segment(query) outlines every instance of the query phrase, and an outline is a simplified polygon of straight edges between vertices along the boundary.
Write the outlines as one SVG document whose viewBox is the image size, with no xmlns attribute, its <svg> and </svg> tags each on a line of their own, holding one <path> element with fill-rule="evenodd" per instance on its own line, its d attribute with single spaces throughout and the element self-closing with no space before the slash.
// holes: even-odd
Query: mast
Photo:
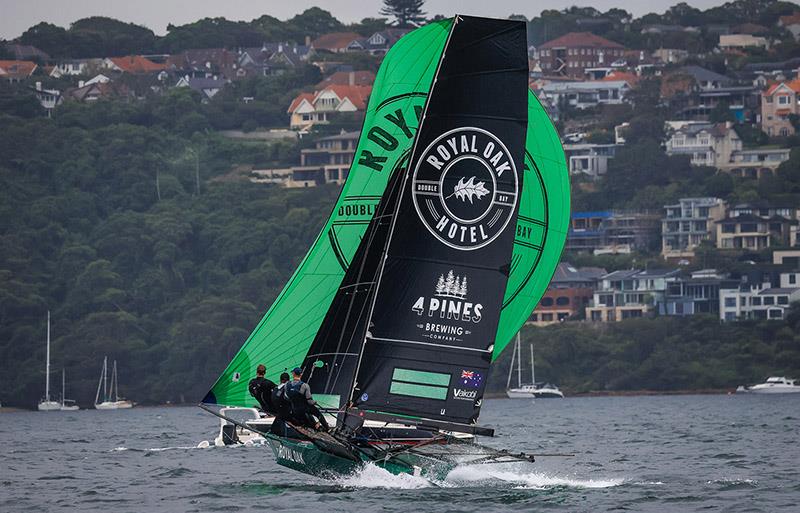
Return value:
<svg viewBox="0 0 800 513">
<path fill-rule="evenodd" d="M 98 384 L 95 401 L 95 405 L 99 404 L 100 392 L 102 384 L 103 385 L 105 369 L 105 358 L 103 366 Z"/>
<path fill-rule="evenodd" d="M 47 335 L 46 358 L 46 385 L 45 402 L 50 402 L 50 312 L 48 309 L 47 316 Z"/>
<path fill-rule="evenodd" d="M 517 363 L 518 388 L 519 386 L 520 388 L 522 383 L 521 378 L 521 346 L 520 335 L 518 331 L 516 339 L 516 349 L 519 353 L 519 357 Z"/>
<path fill-rule="evenodd" d="M 65 404 L 65 372 L 63 366 L 62 369 L 62 394 L 61 398 L 62 398 L 61 402 L 62 408 Z"/>
<path fill-rule="evenodd" d="M 534 362 L 534 360 L 533 344 L 531 343 L 530 343 L 531 364 L 531 368 L 532 384 L 535 384 Z"/>
<path fill-rule="evenodd" d="M 511 379 L 513 373 L 514 365 L 516 357 L 517 350 L 517 346 L 515 343 L 512 353 L 512 359 L 510 364 L 508 376 L 507 381 L 507 385 L 506 390 L 510 389 L 510 385 Z"/>
<path fill-rule="evenodd" d="M 119 401 L 118 390 L 118 382 L 117 367 L 117 363 L 115 359 L 113 363 L 112 380 L 112 385 L 114 392 L 115 401 Z"/>
</svg>

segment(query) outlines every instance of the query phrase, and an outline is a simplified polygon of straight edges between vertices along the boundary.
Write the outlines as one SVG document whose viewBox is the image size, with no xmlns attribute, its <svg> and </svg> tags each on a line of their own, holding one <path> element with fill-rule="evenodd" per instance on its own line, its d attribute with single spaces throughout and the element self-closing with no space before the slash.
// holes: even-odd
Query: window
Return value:
<svg viewBox="0 0 800 513">
<path fill-rule="evenodd" d="M 781 105 L 788 105 L 790 102 L 789 96 L 785 95 L 782 95 L 778 97 L 778 104 Z"/>
<path fill-rule="evenodd" d="M 754 306 L 759 306 L 763 303 L 762 302 L 760 297 L 755 297 L 751 298 L 751 304 Z"/>
<path fill-rule="evenodd" d="M 765 96 L 766 103 L 770 104 L 773 103 L 773 98 L 771 96 L 767 96 L 766 98 Z"/>
<path fill-rule="evenodd" d="M 551 313 L 543 313 L 541 316 L 542 323 L 543 322 L 549 322 L 553 321 L 553 314 Z"/>
<path fill-rule="evenodd" d="M 789 274 L 788 279 L 789 284 L 795 284 L 796 282 L 796 275 L 794 274 Z"/>
<path fill-rule="evenodd" d="M 782 305 L 786 305 L 789 303 L 788 298 L 788 296 L 778 296 L 777 299 L 777 304 Z"/>
<path fill-rule="evenodd" d="M 725 307 L 735 307 L 736 305 L 736 298 L 734 297 L 727 297 L 729 298 L 725 298 L 724 303 Z"/>
<path fill-rule="evenodd" d="M 775 309 L 771 309 L 770 311 L 769 309 L 769 318 L 772 319 L 778 319 L 782 318 L 783 314 L 782 310 Z"/>
<path fill-rule="evenodd" d="M 534 313 L 530 316 L 529 320 L 532 322 L 538 322 L 538 314 Z"/>
<path fill-rule="evenodd" d="M 766 296 L 765 295 L 763 304 L 766 305 L 772 305 L 776 304 L 774 302 L 775 298 L 772 296 Z"/>
<path fill-rule="evenodd" d="M 591 320 L 594 321 L 601 321 L 602 319 L 602 312 L 598 311 L 591 311 Z"/>
<path fill-rule="evenodd" d="M 735 233 L 735 225 L 733 224 L 727 223 L 722 225 L 722 233 Z"/>
<path fill-rule="evenodd" d="M 569 297 L 563 296 L 562 297 L 558 297 L 556 300 L 556 305 L 560 306 L 564 306 L 569 305 L 570 302 Z"/>
<path fill-rule="evenodd" d="M 725 315 L 725 320 L 728 321 L 734 321 L 736 318 L 735 313 L 731 312 L 726 312 Z"/>
<path fill-rule="evenodd" d="M 543 297 L 541 301 L 541 306 L 545 307 L 549 307 L 553 305 L 554 302 L 552 297 Z"/>
</svg>

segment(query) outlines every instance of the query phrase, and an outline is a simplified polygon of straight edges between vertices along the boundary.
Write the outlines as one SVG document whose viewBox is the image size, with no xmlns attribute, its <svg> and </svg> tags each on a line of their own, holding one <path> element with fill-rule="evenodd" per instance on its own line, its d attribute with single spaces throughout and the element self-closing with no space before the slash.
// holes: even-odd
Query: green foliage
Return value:
<svg viewBox="0 0 800 513">
<path fill-rule="evenodd" d="M 383 0 L 383 6 L 380 11 L 380 14 L 394 17 L 400 27 L 405 27 L 416 26 L 424 22 L 426 13 L 421 10 L 425 0 Z"/>
<path fill-rule="evenodd" d="M 631 320 L 607 324 L 568 323 L 542 328 L 524 328 L 522 332 L 523 343 L 532 342 L 536 353 L 536 378 L 557 383 L 568 393 L 635 390 L 673 391 L 707 389 L 734 389 L 737 385 L 760 382 L 769 375 L 800 376 L 800 306 L 794 305 L 784 322 L 775 321 L 723 323 L 713 316 L 667 317 Z M 510 349 L 505 351 L 493 368 L 489 383 L 491 391 L 501 391 L 505 384 L 512 353 Z"/>
<path fill-rule="evenodd" d="M 0 214 L 5 221 L 0 227 L 0 396 L 1 403 L 32 407 L 42 392 L 46 311 L 52 310 L 53 369 L 66 368 L 69 395 L 88 405 L 92 401 L 103 354 L 120 361 L 120 388 L 127 396 L 142 402 L 195 401 L 201 397 L 281 289 L 318 232 L 339 192 L 335 186 L 296 190 L 218 179 L 237 166 L 284 166 L 297 162 L 298 144 L 285 140 L 268 143 L 236 142 L 185 125 L 204 108 L 190 92 L 177 90 L 166 96 L 132 104 L 121 102 L 64 105 L 52 120 L 0 115 Z M 202 183 L 198 197 L 195 182 L 196 170 Z"/>
<path fill-rule="evenodd" d="M 81 19 L 72 24 L 70 28 L 66 29 L 44 22 L 35 25 L 22 34 L 20 38 L 21 43 L 35 46 L 56 58 L 61 57 L 80 58 L 118 56 L 146 53 L 151 53 L 155 48 L 156 36 L 150 29 L 131 23 L 126 23 L 110 18 L 97 16 Z"/>
</svg>

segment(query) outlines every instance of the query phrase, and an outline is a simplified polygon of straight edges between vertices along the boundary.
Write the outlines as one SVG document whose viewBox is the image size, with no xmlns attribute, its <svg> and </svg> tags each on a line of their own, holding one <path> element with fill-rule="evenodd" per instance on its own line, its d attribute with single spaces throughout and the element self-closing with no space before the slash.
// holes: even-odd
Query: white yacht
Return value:
<svg viewBox="0 0 800 513">
<path fill-rule="evenodd" d="M 46 383 L 45 396 L 38 404 L 38 411 L 59 411 L 61 408 L 61 403 L 51 399 L 50 392 L 50 313 L 48 309 L 47 318 L 46 356 Z"/>
<path fill-rule="evenodd" d="M 107 377 L 108 373 L 107 356 L 105 356 L 95 400 L 95 408 L 99 410 L 106 410 L 127 409 L 133 407 L 133 402 L 119 397 L 118 392 L 118 387 L 117 364 L 114 359 L 110 389 L 108 386 L 108 381 Z M 103 401 L 99 402 L 101 386 L 103 391 Z"/>
<path fill-rule="evenodd" d="M 769 377 L 766 382 L 748 387 L 746 386 L 739 386 L 735 392 L 739 393 L 770 394 L 800 393 L 800 385 L 796 384 L 796 379 L 788 379 L 784 377 Z"/>
<path fill-rule="evenodd" d="M 563 398 L 564 396 L 557 386 L 550 383 L 535 381 L 534 359 L 532 343 L 530 346 L 531 366 L 531 384 L 522 384 L 521 353 L 521 348 L 520 335 L 518 332 L 515 344 L 514 351 L 508 377 L 506 394 L 510 399 L 520 399 L 527 398 L 531 399 L 540 398 Z M 517 363 L 517 387 L 510 388 L 515 359 Z"/>
<path fill-rule="evenodd" d="M 75 411 L 80 409 L 73 399 L 66 399 L 65 392 L 65 372 L 62 368 L 62 388 L 61 401 L 59 409 L 61 411 Z"/>
</svg>

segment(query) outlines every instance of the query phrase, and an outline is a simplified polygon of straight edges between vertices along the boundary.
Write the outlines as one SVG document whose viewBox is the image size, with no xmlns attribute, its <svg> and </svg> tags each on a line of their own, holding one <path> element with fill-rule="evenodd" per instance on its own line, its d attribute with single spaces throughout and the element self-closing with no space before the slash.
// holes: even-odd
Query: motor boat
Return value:
<svg viewBox="0 0 800 513">
<path fill-rule="evenodd" d="M 767 394 L 800 393 L 800 385 L 796 384 L 796 379 L 788 379 L 784 377 L 769 377 L 766 382 L 748 387 L 740 385 L 735 392 L 740 393 Z"/>
</svg>

